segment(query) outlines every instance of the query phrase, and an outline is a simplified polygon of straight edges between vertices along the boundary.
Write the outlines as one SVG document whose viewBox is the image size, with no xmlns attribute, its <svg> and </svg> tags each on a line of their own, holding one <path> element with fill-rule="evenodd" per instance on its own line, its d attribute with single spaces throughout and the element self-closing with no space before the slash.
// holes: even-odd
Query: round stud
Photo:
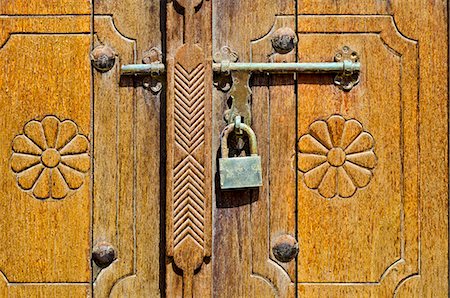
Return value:
<svg viewBox="0 0 450 298">
<path fill-rule="evenodd" d="M 299 251 L 298 243 L 297 242 L 293 236 L 289 235 L 280 235 L 275 241 L 274 245 L 272 246 L 272 250 L 273 254 L 278 261 L 285 263 L 292 261 L 297 255 Z"/>
<path fill-rule="evenodd" d="M 104 45 L 100 45 L 93 49 L 91 53 L 91 60 L 94 67 L 96 69 L 101 72 L 105 72 L 111 70 L 115 63 L 115 56 L 116 56 L 113 50 L 109 47 Z"/>
<path fill-rule="evenodd" d="M 103 268 L 107 267 L 116 259 L 116 255 L 114 247 L 110 244 L 105 242 L 101 242 L 96 245 L 93 250 L 92 254 L 92 258 L 95 263 L 98 267 Z"/>
<path fill-rule="evenodd" d="M 276 30 L 273 34 L 271 40 L 272 46 L 275 51 L 280 54 L 286 54 L 290 52 L 294 49 L 297 42 L 296 35 L 294 31 L 290 28 L 286 27 Z"/>
</svg>

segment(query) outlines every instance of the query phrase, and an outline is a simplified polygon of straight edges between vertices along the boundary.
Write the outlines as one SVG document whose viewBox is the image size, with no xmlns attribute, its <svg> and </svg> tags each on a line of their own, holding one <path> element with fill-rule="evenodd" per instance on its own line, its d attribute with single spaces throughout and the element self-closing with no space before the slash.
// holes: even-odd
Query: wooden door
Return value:
<svg viewBox="0 0 450 298">
<path fill-rule="evenodd" d="M 137 0 L 112 1 L 64 0 L 38 1 L 0 0 L 0 136 L 1 170 L 0 297 L 422 297 L 447 297 L 448 288 L 448 37 L 447 1 L 366 1 L 292 0 L 267 1 L 191 0 L 159 1 Z M 258 189 L 221 191 L 219 178 L 220 136 L 230 112 L 232 96 L 245 96 L 251 92 L 250 101 L 243 112 L 256 134 L 262 163 L 263 185 Z M 326 74 L 252 74 L 246 89 L 246 73 L 232 73 L 234 79 L 212 70 L 212 63 L 238 58 L 240 62 L 327 62 L 346 58 L 360 61 L 362 67 L 352 90 L 343 90 L 349 78 Z M 120 74 L 123 64 L 164 63 L 166 72 L 158 76 L 127 76 Z M 229 142 L 235 154 L 247 150 L 248 144 Z"/>
<path fill-rule="evenodd" d="M 253 74 L 249 84 L 251 88 L 251 124 L 257 136 L 259 153 L 262 160 L 263 186 L 256 190 L 220 191 L 217 160 L 220 156 L 220 131 L 225 127 L 230 107 L 230 96 L 245 96 L 243 76 L 235 73 L 234 90 L 224 90 L 219 76 L 213 91 L 211 120 L 205 98 L 205 126 L 212 124 L 212 173 L 214 180 L 212 202 L 212 251 L 208 246 L 208 218 L 199 215 L 193 226 L 202 238 L 196 242 L 203 251 L 203 264 L 197 261 L 194 275 L 183 268 L 183 260 L 176 256 L 167 268 L 167 295 L 177 297 L 191 286 L 194 296 L 210 295 L 217 297 L 441 297 L 447 296 L 447 112 L 447 6 L 445 2 L 407 1 L 231 1 L 197 1 L 199 5 L 195 15 L 197 44 L 209 51 L 209 29 L 204 20 L 212 7 L 212 51 L 202 58 L 207 61 L 212 53 L 216 62 L 225 59 L 224 45 L 232 50 L 240 62 L 328 62 L 343 59 L 358 59 L 362 64 L 359 79 L 351 89 L 347 78 L 318 74 Z M 179 14 L 186 16 L 176 3 L 168 6 L 168 24 L 181 24 Z M 171 117 L 177 121 L 177 97 L 168 98 L 168 132 Z M 167 57 L 174 55 L 181 46 L 171 48 L 175 34 L 169 31 Z M 208 192 L 191 196 L 205 202 L 204 210 L 208 213 Z M 177 131 L 174 137 L 168 133 L 167 145 L 176 147 Z M 169 205 L 167 215 L 179 218 L 175 209 Z M 178 224 L 168 220 L 168 238 L 173 237 L 171 227 Z M 179 158 L 176 148 L 168 154 L 169 160 Z M 185 250 L 184 259 L 192 258 L 194 250 Z M 201 162 L 210 157 L 202 153 L 194 159 Z M 209 178 L 197 175 L 207 185 Z M 166 200 L 177 196 L 169 191 Z"/>
<path fill-rule="evenodd" d="M 143 83 L 120 77 L 120 66 L 159 55 L 152 47 L 161 49 L 160 18 L 160 1 L 90 1 L 86 0 L 18 1 L 5 0 L 0 2 L 1 123 L 1 199 L 0 297 L 155 297 L 160 295 L 160 280 L 165 280 L 159 269 L 164 262 L 160 248 L 160 92 L 144 89 Z"/>
</svg>

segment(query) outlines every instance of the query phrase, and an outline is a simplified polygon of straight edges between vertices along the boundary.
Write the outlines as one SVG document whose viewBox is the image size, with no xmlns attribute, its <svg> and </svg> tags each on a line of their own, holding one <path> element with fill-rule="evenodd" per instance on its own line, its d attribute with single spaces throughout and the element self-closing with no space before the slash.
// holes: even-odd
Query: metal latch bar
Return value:
<svg viewBox="0 0 450 298">
<path fill-rule="evenodd" d="M 166 71 L 165 66 L 163 63 L 152 63 L 148 64 L 136 64 L 122 65 L 121 70 L 121 74 L 124 75 L 132 75 L 141 76 L 154 75 L 158 75 L 165 72 Z"/>
<path fill-rule="evenodd" d="M 361 67 L 360 62 L 354 62 L 350 60 L 345 60 L 341 62 L 320 62 L 284 63 L 247 63 L 227 62 L 213 63 L 212 68 L 214 72 L 245 71 L 267 73 L 347 73 L 359 72 Z M 121 69 L 122 75 L 133 75 L 137 76 L 156 75 L 166 72 L 165 65 L 162 63 L 152 63 L 150 64 L 137 64 L 123 65 Z"/>
<path fill-rule="evenodd" d="M 360 63 L 349 61 L 337 62 L 322 62 L 284 63 L 229 63 L 225 62 L 219 63 L 213 63 L 213 71 L 218 72 L 241 71 L 268 73 L 326 73 L 349 72 L 360 71 Z"/>
</svg>

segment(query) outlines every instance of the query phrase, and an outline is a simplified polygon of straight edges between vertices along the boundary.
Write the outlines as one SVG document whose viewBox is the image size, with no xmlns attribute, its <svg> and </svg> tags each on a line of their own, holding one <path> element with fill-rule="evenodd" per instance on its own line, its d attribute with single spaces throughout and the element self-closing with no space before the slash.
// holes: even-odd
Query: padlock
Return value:
<svg viewBox="0 0 450 298">
<path fill-rule="evenodd" d="M 256 136 L 252 129 L 247 125 L 243 123 L 239 123 L 239 127 L 235 128 L 243 130 L 248 135 L 250 148 L 250 156 L 229 158 L 228 139 L 230 132 L 234 130 L 236 124 L 230 124 L 223 130 L 221 142 L 221 152 L 222 156 L 219 160 L 220 186 L 222 190 L 231 189 L 254 188 L 262 186 L 262 178 L 261 159 L 257 152 L 257 143 Z"/>
</svg>

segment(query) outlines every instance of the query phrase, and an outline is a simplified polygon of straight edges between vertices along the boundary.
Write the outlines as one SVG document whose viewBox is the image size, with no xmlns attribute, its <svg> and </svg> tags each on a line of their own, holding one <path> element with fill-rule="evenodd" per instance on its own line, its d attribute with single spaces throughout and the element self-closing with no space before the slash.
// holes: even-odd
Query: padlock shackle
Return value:
<svg viewBox="0 0 450 298">
<path fill-rule="evenodd" d="M 254 132 L 251 128 L 251 127 L 244 123 L 241 123 L 239 127 L 241 129 L 248 135 L 249 139 L 250 152 L 251 156 L 257 156 L 258 154 L 257 145 L 257 141 L 256 136 Z M 228 158 L 229 149 L 228 146 L 228 138 L 230 133 L 234 130 L 235 124 L 233 123 L 225 127 L 222 133 L 221 146 L 222 158 Z"/>
</svg>

